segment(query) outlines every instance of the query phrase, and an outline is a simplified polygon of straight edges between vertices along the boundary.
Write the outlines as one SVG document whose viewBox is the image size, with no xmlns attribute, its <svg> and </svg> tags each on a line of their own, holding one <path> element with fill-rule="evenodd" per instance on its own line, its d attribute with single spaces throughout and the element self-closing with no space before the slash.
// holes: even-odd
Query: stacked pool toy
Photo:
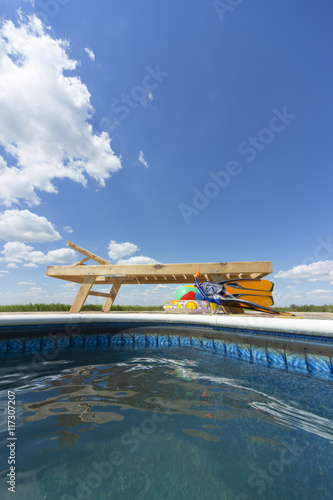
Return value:
<svg viewBox="0 0 333 500">
<path fill-rule="evenodd" d="M 197 310 L 197 312 L 214 311 L 218 308 L 217 304 L 202 300 L 202 296 L 196 287 L 192 285 L 184 285 L 177 289 L 175 296 L 175 300 L 171 300 L 166 302 L 164 309 L 168 312 L 175 312 L 184 309 L 189 310 L 186 312 L 195 312 L 192 310 Z"/>
</svg>

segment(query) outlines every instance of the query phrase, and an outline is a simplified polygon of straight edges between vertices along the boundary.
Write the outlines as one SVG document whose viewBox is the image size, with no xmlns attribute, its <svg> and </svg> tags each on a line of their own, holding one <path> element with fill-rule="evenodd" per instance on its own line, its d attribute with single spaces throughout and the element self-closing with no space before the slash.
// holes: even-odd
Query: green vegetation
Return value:
<svg viewBox="0 0 333 500">
<path fill-rule="evenodd" d="M 0 312 L 69 312 L 71 305 L 67 304 L 57 303 L 46 304 L 42 303 L 31 304 L 6 305 L 0 306 Z M 289 312 L 328 312 L 333 313 L 333 305 L 325 305 L 321 306 L 309 305 L 302 305 L 300 306 L 293 304 L 288 307 L 273 307 L 275 310 Z M 132 306 L 126 305 L 116 305 L 111 307 L 111 311 L 163 311 L 163 306 L 140 306 L 136 305 Z M 97 312 L 101 311 L 102 305 L 88 304 L 83 306 L 83 311 Z"/>
<path fill-rule="evenodd" d="M 311 305 L 300 305 L 300 306 L 293 304 L 292 304 L 288 307 L 274 307 L 276 310 L 284 312 L 332 312 L 333 314 L 333 305 L 325 305 L 321 306 Z"/>
<path fill-rule="evenodd" d="M 42 303 L 33 304 L 6 305 L 0 306 L 0 312 L 56 312 L 61 311 L 65 312 L 70 310 L 71 305 L 67 304 L 57 303 L 46 304 Z M 164 306 L 137 306 L 116 305 L 111 307 L 111 311 L 162 311 Z M 101 311 L 102 305 L 88 304 L 83 306 L 82 310 L 92 312 Z"/>
</svg>

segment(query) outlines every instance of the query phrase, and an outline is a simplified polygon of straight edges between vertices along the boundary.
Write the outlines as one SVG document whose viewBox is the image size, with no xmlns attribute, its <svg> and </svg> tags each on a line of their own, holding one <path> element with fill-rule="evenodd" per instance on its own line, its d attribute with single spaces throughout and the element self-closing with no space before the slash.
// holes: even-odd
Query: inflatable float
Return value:
<svg viewBox="0 0 333 500">
<path fill-rule="evenodd" d="M 174 313 L 177 312 L 185 312 L 184 309 L 188 312 L 192 312 L 196 313 L 200 312 L 204 313 L 205 312 L 212 312 L 216 311 L 220 308 L 217 304 L 202 300 L 168 300 L 164 306 L 165 311 Z"/>
</svg>

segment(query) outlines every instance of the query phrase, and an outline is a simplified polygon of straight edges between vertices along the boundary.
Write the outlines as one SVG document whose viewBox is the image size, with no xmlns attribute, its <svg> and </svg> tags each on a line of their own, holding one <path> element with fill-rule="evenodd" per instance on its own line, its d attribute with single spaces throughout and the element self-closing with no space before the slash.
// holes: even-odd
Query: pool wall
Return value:
<svg viewBox="0 0 333 500">
<path fill-rule="evenodd" d="M 333 320 L 321 319 L 283 318 L 254 315 L 200 315 L 155 313 L 67 314 L 39 314 L 5 314 L 0 316 L 0 358 L 11 357 L 23 354 L 35 355 L 52 351 L 58 355 L 65 349 L 151 349 L 171 347 L 189 347 L 206 350 L 213 354 L 236 358 L 243 361 L 306 375 L 333 380 Z"/>
</svg>

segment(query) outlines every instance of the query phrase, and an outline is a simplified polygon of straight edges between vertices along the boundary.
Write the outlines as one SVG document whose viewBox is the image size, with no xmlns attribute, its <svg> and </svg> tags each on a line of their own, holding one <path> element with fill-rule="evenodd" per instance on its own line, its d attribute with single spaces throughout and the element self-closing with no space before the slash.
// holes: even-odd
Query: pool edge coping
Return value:
<svg viewBox="0 0 333 500">
<path fill-rule="evenodd" d="M 267 331 L 280 333 L 297 334 L 316 336 L 322 336 L 333 339 L 333 321 L 328 319 L 289 318 L 248 315 L 218 315 L 170 313 L 144 313 L 123 312 L 119 313 L 66 313 L 2 314 L 0 317 L 0 327 L 33 326 L 82 324 L 87 326 L 91 323 L 98 323 L 102 324 L 113 323 L 164 323 L 167 325 L 175 325 L 182 324 L 222 328 L 239 329 L 253 331 Z"/>
</svg>

